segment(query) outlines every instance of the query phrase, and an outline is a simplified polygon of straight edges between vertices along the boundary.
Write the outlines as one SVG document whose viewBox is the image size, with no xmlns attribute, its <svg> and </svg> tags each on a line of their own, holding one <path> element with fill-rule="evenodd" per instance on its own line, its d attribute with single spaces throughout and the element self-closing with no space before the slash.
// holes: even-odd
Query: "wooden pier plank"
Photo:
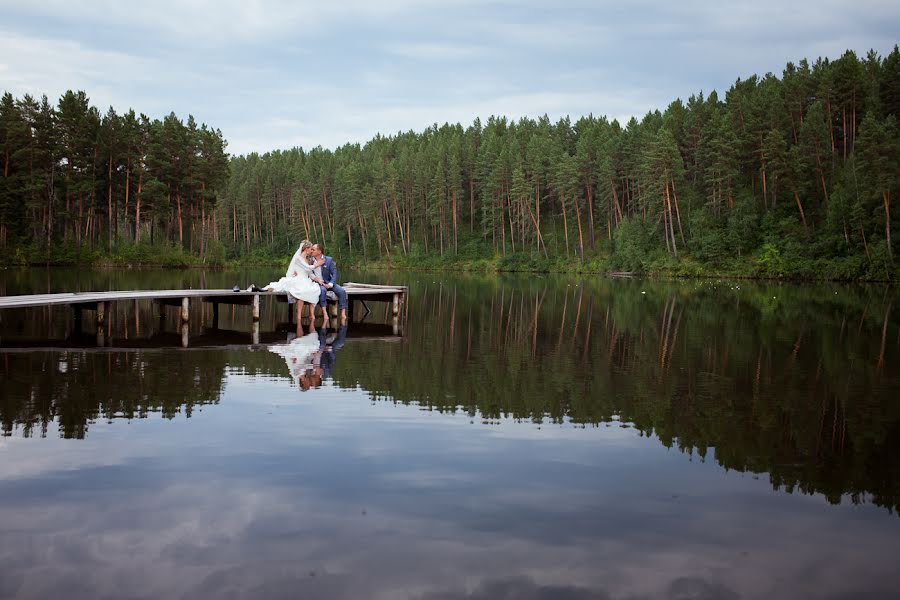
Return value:
<svg viewBox="0 0 900 600">
<path fill-rule="evenodd" d="M 0 296 L 0 309 L 60 305 L 79 305 L 81 309 L 95 310 L 100 303 L 104 303 L 127 300 L 153 300 L 165 305 L 182 306 L 186 299 L 199 298 L 201 301 L 253 305 L 257 303 L 258 296 L 272 296 L 286 298 L 286 294 L 281 293 L 263 292 L 234 291 L 227 289 L 189 289 L 185 290 L 136 290 L 93 292 L 73 292 L 46 294 Z M 395 294 L 405 295 L 409 289 L 403 286 L 379 286 L 372 284 L 358 284 L 350 282 L 343 286 L 349 298 L 393 303 Z"/>
</svg>

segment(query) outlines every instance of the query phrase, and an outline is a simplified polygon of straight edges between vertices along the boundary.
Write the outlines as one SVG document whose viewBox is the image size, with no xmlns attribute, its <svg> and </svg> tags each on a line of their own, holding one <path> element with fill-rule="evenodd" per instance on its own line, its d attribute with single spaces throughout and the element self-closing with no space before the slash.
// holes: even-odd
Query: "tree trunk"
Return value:
<svg viewBox="0 0 900 600">
<path fill-rule="evenodd" d="M 584 246 L 583 233 L 582 222 L 580 212 L 580 208 L 577 196 L 573 195 L 575 208 L 576 212 L 579 235 L 579 245 L 581 260 L 584 261 Z"/>
<path fill-rule="evenodd" d="M 679 205 L 677 195 L 675 188 L 675 182 L 673 177 L 671 180 L 671 188 L 672 196 L 674 201 L 675 213 L 679 229 L 680 238 L 681 238 L 683 245 L 686 245 L 686 241 L 683 232 L 682 224 L 681 222 Z"/>
<path fill-rule="evenodd" d="M 762 190 L 764 199 L 764 207 L 768 209 L 767 203 L 768 199 L 767 190 L 767 185 L 766 166 L 765 162 L 763 162 L 760 169 L 761 173 Z"/>
<path fill-rule="evenodd" d="M 890 229 L 890 190 L 883 190 L 882 194 L 885 212 L 885 227 L 887 248 L 889 257 L 892 261 L 892 247 Z"/>
<path fill-rule="evenodd" d="M 669 233 L 671 236 L 671 242 L 674 256 L 677 257 L 678 255 L 677 245 L 675 240 L 672 205 L 669 191 L 668 180 L 665 187 L 666 195 L 665 201 L 668 218 Z"/>
<path fill-rule="evenodd" d="M 80 250 L 83 241 L 82 232 L 84 213 L 83 196 L 82 192 L 79 192 L 78 203 L 79 207 L 78 218 L 76 225 L 76 236 Z"/>
<path fill-rule="evenodd" d="M 135 243 L 138 243 L 140 239 L 140 215 L 142 195 L 142 181 L 143 173 L 140 173 L 137 188 L 136 195 L 135 218 L 135 230 L 134 237 Z"/>
<path fill-rule="evenodd" d="M 511 247 L 512 252 L 515 253 L 516 252 L 515 245 L 515 235 L 513 223 L 512 204 L 510 195 L 508 189 L 505 193 L 507 206 L 507 213 L 509 226 Z"/>
<path fill-rule="evenodd" d="M 503 195 L 502 193 L 498 195 L 498 200 L 500 208 L 500 219 L 501 225 L 500 229 L 501 235 L 501 250 L 503 255 L 506 256 L 505 232 L 506 228 L 505 219 L 505 211 L 503 203 Z M 492 229 L 496 229 L 495 225 L 492 222 Z"/>
<path fill-rule="evenodd" d="M 616 186 L 612 178 L 609 178 L 610 187 L 612 191 L 614 203 L 615 211 L 615 219 L 614 219 L 616 226 L 623 220 L 623 215 L 617 191 Z"/>
<path fill-rule="evenodd" d="M 824 170 L 822 165 L 820 148 L 817 142 L 816 147 L 816 162 L 820 180 L 823 190 L 824 197 L 826 206 L 828 203 L 828 194 L 824 174 Z"/>
<path fill-rule="evenodd" d="M 664 227 L 664 237 L 666 245 L 667 253 L 671 255 L 672 253 L 671 244 L 669 236 L 668 216 L 668 212 L 665 208 L 665 204 L 663 201 L 663 209 L 664 209 L 662 214 Z"/>
<path fill-rule="evenodd" d="M 795 200 L 799 210 L 802 222 L 804 227 L 804 231 L 808 234 L 808 229 L 807 222 L 805 218 L 805 214 L 798 192 L 794 189 L 794 194 Z"/>
<path fill-rule="evenodd" d="M 847 162 L 846 161 L 847 155 L 847 141 L 848 137 L 847 132 L 848 121 L 847 120 L 847 111 L 846 106 L 842 106 L 842 138 L 843 146 L 842 151 L 843 161 Z"/>
<path fill-rule="evenodd" d="M 112 192 L 112 166 L 113 158 L 111 152 L 108 161 L 108 206 L 107 221 L 108 233 L 108 247 L 111 247 L 113 238 L 113 221 Z"/>
<path fill-rule="evenodd" d="M 183 219 L 181 201 L 181 195 L 179 190 L 176 194 L 177 217 L 179 236 L 179 243 L 183 248 Z"/>
<path fill-rule="evenodd" d="M 593 188 L 589 182 L 586 186 L 589 213 L 588 226 L 588 236 L 589 246 L 593 251 L 595 243 L 593 200 Z"/>
<path fill-rule="evenodd" d="M 455 189 L 452 194 L 452 219 L 454 235 L 454 254 L 458 254 L 458 222 L 457 215 L 457 192 Z"/>
<path fill-rule="evenodd" d="M 474 233 L 475 208 L 474 199 L 475 193 L 475 187 L 474 180 L 470 179 L 469 186 L 470 213 L 470 233 Z"/>
<path fill-rule="evenodd" d="M 126 166 L 125 198 L 125 202 L 123 212 L 123 227 L 126 231 L 125 235 L 127 236 L 127 216 L 129 209 L 130 189 L 130 159 Z"/>
</svg>

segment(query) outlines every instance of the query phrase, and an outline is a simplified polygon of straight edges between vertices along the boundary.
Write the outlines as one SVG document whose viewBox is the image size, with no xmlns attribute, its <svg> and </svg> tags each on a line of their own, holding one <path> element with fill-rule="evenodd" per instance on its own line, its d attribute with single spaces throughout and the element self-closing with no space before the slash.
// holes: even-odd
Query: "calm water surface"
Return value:
<svg viewBox="0 0 900 600">
<path fill-rule="evenodd" d="M 348 273 L 346 280 L 409 284 L 408 316 L 396 337 L 385 309 L 376 304 L 362 323 L 297 335 L 283 304 L 266 299 L 256 344 L 247 308 L 223 308 L 214 331 L 209 306 L 193 305 L 186 349 L 173 312 L 161 321 L 152 303 L 119 302 L 100 337 L 87 317 L 78 332 L 67 308 L 0 311 L 0 598 L 98 598 L 221 597 L 486 599 L 505 598 L 691 598 L 900 598 L 900 340 L 900 296 L 891 287 L 582 279 L 538 276 L 494 277 Z M 277 272 L 66 271 L 0 271 L 0 294 L 106 289 L 217 287 L 267 282 Z"/>
</svg>

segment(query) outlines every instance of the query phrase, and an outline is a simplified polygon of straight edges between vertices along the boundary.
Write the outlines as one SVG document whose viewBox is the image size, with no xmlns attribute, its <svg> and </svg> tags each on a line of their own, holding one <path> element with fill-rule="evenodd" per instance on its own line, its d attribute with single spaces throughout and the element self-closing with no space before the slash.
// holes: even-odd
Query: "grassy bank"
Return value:
<svg viewBox="0 0 900 600">
<path fill-rule="evenodd" d="M 624 264 L 617 256 L 598 254 L 583 260 L 579 257 L 545 257 L 522 253 L 479 258 L 427 256 L 411 257 L 395 256 L 362 263 L 351 263 L 352 268 L 363 270 L 394 269 L 415 271 L 522 272 L 597 274 L 627 273 L 649 276 L 691 278 L 722 277 L 760 279 L 891 282 L 900 280 L 900 269 L 886 260 L 874 260 L 856 256 L 798 261 L 785 256 L 774 247 L 763 247 L 758 253 L 734 258 L 721 264 L 706 264 L 687 254 L 677 259 L 662 255 Z"/>
</svg>

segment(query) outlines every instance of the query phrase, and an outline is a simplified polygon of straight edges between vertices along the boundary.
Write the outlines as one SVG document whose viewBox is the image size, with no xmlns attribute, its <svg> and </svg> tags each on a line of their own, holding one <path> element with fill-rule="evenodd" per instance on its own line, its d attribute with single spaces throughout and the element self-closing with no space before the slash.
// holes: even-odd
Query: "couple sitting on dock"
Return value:
<svg viewBox="0 0 900 600">
<path fill-rule="evenodd" d="M 327 326 L 329 322 L 327 303 L 329 297 L 336 300 L 341 312 L 341 322 L 346 323 L 348 303 L 346 291 L 337 282 L 338 274 L 335 262 L 330 256 L 325 256 L 321 245 L 304 239 L 291 261 L 285 276 L 278 280 L 271 282 L 261 289 L 251 286 L 249 291 L 257 291 L 287 293 L 289 302 L 297 302 L 297 322 L 299 327 L 304 302 L 309 305 L 309 314 L 312 321 L 314 317 L 315 304 L 319 304 L 322 308 L 323 326 Z"/>
</svg>

